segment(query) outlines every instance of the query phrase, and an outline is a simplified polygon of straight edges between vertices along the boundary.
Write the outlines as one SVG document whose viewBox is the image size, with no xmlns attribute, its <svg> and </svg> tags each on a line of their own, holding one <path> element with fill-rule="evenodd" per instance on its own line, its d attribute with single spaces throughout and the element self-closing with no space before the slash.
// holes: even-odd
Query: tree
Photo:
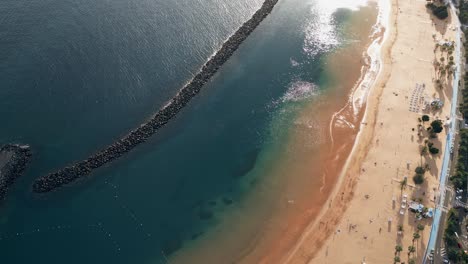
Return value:
<svg viewBox="0 0 468 264">
<path fill-rule="evenodd" d="M 408 249 L 408 255 L 410 255 L 410 254 L 415 252 L 415 247 L 413 246 L 409 246 Z"/>
<path fill-rule="evenodd" d="M 406 177 L 401 181 L 400 186 L 401 184 L 400 188 L 401 186 L 401 191 L 406 188 L 407 184 L 407 178 Z"/>
<path fill-rule="evenodd" d="M 423 123 L 429 121 L 430 119 L 431 118 L 427 115 L 423 115 L 422 118 Z"/>
<path fill-rule="evenodd" d="M 422 184 L 424 181 L 424 176 L 426 169 L 424 167 L 420 166 L 417 166 L 415 170 L 416 175 L 412 177 L 415 184 Z"/>
<path fill-rule="evenodd" d="M 402 251 L 403 249 L 401 245 L 396 245 L 395 248 L 395 254 L 396 254 Z"/>
<path fill-rule="evenodd" d="M 408 262 L 408 264 L 416 264 L 416 263 L 415 259 L 410 259 Z"/>
<path fill-rule="evenodd" d="M 435 155 L 439 153 L 439 149 L 434 147 L 435 148 L 430 148 L 429 151 L 431 154 Z"/>
<path fill-rule="evenodd" d="M 437 5 L 433 3 L 429 3 L 425 5 L 428 8 L 432 11 L 433 15 L 442 20 L 448 17 L 448 13 L 447 6 L 443 5 Z"/>
<path fill-rule="evenodd" d="M 448 248 L 447 253 L 449 259 L 455 261 L 458 259 L 458 250 L 455 248 Z"/>
<path fill-rule="evenodd" d="M 422 184 L 423 184 L 424 180 L 424 175 L 422 174 L 416 174 L 413 178 L 414 183 L 419 185 Z"/>
<path fill-rule="evenodd" d="M 421 156 L 425 156 L 428 152 L 428 150 L 427 146 L 420 146 L 420 154 Z"/>
<path fill-rule="evenodd" d="M 417 230 L 420 231 L 424 230 L 424 226 L 422 224 L 418 224 L 417 226 Z"/>
<path fill-rule="evenodd" d="M 418 233 L 413 233 L 413 244 L 414 242 L 414 241 L 420 238 L 420 234 Z"/>
<path fill-rule="evenodd" d="M 398 231 L 402 232 L 404 229 L 403 230 L 403 225 L 398 225 Z"/>
<path fill-rule="evenodd" d="M 438 133 L 442 132 L 443 128 L 443 125 L 441 120 L 435 120 L 431 122 L 431 126 L 432 130 L 434 133 Z"/>
<path fill-rule="evenodd" d="M 425 168 L 421 166 L 417 166 L 415 170 L 416 174 L 424 174 L 425 172 Z"/>
<path fill-rule="evenodd" d="M 426 163 L 424 166 L 424 170 L 426 171 L 430 170 L 430 168 L 429 164 Z"/>
<path fill-rule="evenodd" d="M 400 257 L 399 256 L 395 256 L 394 259 L 394 263 L 399 263 L 400 261 Z"/>
</svg>

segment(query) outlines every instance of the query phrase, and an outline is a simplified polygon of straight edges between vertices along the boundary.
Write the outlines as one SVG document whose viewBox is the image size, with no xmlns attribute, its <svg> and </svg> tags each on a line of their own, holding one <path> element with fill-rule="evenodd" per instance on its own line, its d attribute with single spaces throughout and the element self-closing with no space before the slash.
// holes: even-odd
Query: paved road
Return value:
<svg viewBox="0 0 468 264">
<path fill-rule="evenodd" d="M 448 130 L 446 145 L 445 147 L 443 161 L 440 178 L 440 186 L 439 188 L 441 191 L 438 203 L 435 210 L 433 223 L 429 240 L 424 257 L 423 263 L 428 263 L 427 258 L 431 250 L 435 250 L 436 254 L 443 244 L 443 229 L 445 222 L 446 213 L 441 209 L 445 206 L 447 206 L 449 199 L 445 200 L 445 188 L 448 177 L 448 170 L 450 167 L 451 156 L 450 151 L 450 144 L 454 137 L 457 129 L 457 115 L 458 95 L 459 83 L 461 72 L 460 73 L 461 51 L 462 47 L 460 37 L 461 39 L 461 31 L 459 22 L 455 12 L 455 8 L 451 2 L 451 8 L 450 8 L 452 17 L 456 19 L 455 21 L 457 29 L 455 43 L 455 54 L 456 68 L 453 80 L 453 87 L 452 102 L 450 116 L 452 122 Z M 438 264 L 443 262 L 434 262 Z"/>
<path fill-rule="evenodd" d="M 443 263 L 444 256 L 445 258 L 448 255 L 440 250 L 445 247 L 443 237 L 445 229 L 443 228 L 439 228 L 435 245 L 434 263 Z M 453 197 L 453 193 L 449 192 L 447 192 L 445 201 L 444 206 L 445 208 L 449 207 L 452 207 L 448 205 L 453 205 L 452 201 Z M 446 221 L 447 213 L 448 212 L 442 211 L 441 215 L 441 219 L 439 225 L 444 228 Z"/>
</svg>

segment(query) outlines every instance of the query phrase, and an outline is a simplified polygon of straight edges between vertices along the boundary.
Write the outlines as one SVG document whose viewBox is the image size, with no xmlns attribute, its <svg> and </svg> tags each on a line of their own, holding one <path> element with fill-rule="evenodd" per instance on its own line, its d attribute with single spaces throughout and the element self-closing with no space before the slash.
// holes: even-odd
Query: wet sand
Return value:
<svg viewBox="0 0 468 264">
<path fill-rule="evenodd" d="M 449 114 L 451 89 L 449 79 L 443 90 L 436 88 L 435 81 L 437 75 L 432 61 L 442 55 L 434 50 L 436 39 L 453 40 L 454 32 L 450 30 L 452 26 L 432 19 L 425 7 L 425 1 L 412 0 L 408 1 L 393 0 L 387 39 L 382 50 L 383 67 L 368 99 L 367 111 L 356 146 L 330 200 L 330 208 L 324 208 L 318 222 L 312 222 L 288 256 L 286 263 L 392 263 L 396 245 L 401 245 L 404 251 L 399 255 L 403 263 L 413 258 L 420 264 L 427 243 L 432 222 L 429 218 L 415 222 L 415 215 L 405 208 L 402 215 L 400 211 L 404 194 L 408 196 L 407 201 L 420 200 L 426 207 L 434 207 L 434 201 L 438 194 L 438 178 L 440 171 L 442 153 L 438 155 L 421 157 L 418 150 L 427 137 L 427 132 L 422 132 L 423 137 L 418 134 L 418 119 L 423 113 L 429 115 L 432 121 L 438 117 L 443 120 Z M 410 102 L 417 83 L 425 83 L 425 98 L 438 97 L 445 101 L 445 106 L 439 111 L 410 111 Z M 415 186 L 412 179 L 415 167 L 426 163 L 431 167 L 425 177 L 425 183 L 420 186 Z M 442 132 L 437 139 L 430 139 L 443 152 L 446 134 Z M 413 233 L 417 232 L 417 223 L 424 226 L 420 239 L 413 241 Z M 408 179 L 408 186 L 402 190 L 400 183 L 406 175 Z M 407 250 L 410 245 L 415 245 L 416 252 L 409 255 Z M 398 235 L 398 225 L 403 226 L 403 231 Z"/>
<path fill-rule="evenodd" d="M 170 259 L 170 263 L 192 263 L 196 260 L 201 260 L 205 263 L 230 263 L 276 263 L 290 251 L 306 227 L 317 217 L 332 191 L 350 152 L 357 134 L 359 121 L 362 117 L 363 111 L 356 116 L 351 107 L 342 107 L 348 104 L 350 91 L 356 87 L 358 81 L 363 73 L 361 68 L 366 63 L 362 55 L 372 39 L 368 38 L 372 27 L 375 23 L 377 10 L 374 4 L 353 13 L 349 27 L 345 30 L 353 37 L 354 41 L 328 58 L 326 64 L 326 70 L 330 80 L 328 92 L 314 99 L 300 112 L 295 121 L 288 140 L 284 145 L 280 155 L 276 157 L 269 157 L 268 179 L 260 179 L 236 208 L 224 214 L 221 223 L 191 246 L 175 253 Z M 348 120 L 348 125 L 339 125 L 333 128 L 333 143 L 331 138 L 329 126 L 331 116 L 341 109 L 343 118 Z M 214 251 L 213 244 L 217 245 Z"/>
</svg>

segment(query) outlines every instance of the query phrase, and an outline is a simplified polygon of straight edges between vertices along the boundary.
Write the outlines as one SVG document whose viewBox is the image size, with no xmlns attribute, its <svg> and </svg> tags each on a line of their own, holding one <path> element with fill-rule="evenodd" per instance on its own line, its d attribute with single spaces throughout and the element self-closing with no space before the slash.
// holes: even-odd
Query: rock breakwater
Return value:
<svg viewBox="0 0 468 264">
<path fill-rule="evenodd" d="M 0 201 L 3 201 L 6 195 L 8 189 L 14 182 L 18 177 L 20 177 L 27 165 L 30 161 L 32 154 L 29 146 L 25 145 L 8 144 L 0 147 Z"/>
<path fill-rule="evenodd" d="M 224 43 L 219 51 L 215 55 L 210 58 L 192 80 L 187 84 L 161 109 L 148 121 L 132 131 L 127 135 L 104 149 L 94 154 L 85 160 L 38 178 L 33 185 L 33 191 L 39 193 L 45 193 L 53 190 L 89 174 L 94 170 L 120 157 L 131 150 L 138 145 L 144 142 L 174 117 L 193 97 L 199 93 L 202 87 L 219 69 L 232 55 L 239 47 L 242 43 L 254 30 L 272 11 L 278 0 L 265 0 L 263 4 L 254 14 L 250 19 L 246 22 Z"/>
</svg>

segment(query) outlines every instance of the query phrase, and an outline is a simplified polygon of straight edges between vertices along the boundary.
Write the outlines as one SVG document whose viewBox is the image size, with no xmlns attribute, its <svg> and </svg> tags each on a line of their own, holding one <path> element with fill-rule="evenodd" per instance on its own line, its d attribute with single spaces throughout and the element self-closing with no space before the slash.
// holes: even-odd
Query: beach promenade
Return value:
<svg viewBox="0 0 468 264">
<path fill-rule="evenodd" d="M 455 44 L 455 60 L 456 64 L 452 88 L 452 101 L 450 114 L 451 122 L 447 136 L 442 167 L 440 175 L 440 183 L 439 190 L 441 190 L 439 199 L 438 200 L 438 204 L 435 210 L 434 219 L 428 244 L 424 257 L 423 263 L 428 263 L 428 257 L 431 251 L 435 249 L 437 239 L 440 239 L 439 235 L 444 233 L 439 231 L 439 229 L 444 227 L 440 225 L 443 212 L 443 208 L 445 204 L 445 188 L 449 175 L 451 163 L 450 157 L 451 155 L 450 151 L 451 145 L 450 143 L 454 141 L 455 135 L 457 132 L 458 118 L 457 114 L 459 83 L 461 76 L 461 55 L 462 49 L 460 24 L 455 12 L 455 7 L 451 3 L 451 14 L 456 31 Z"/>
</svg>

